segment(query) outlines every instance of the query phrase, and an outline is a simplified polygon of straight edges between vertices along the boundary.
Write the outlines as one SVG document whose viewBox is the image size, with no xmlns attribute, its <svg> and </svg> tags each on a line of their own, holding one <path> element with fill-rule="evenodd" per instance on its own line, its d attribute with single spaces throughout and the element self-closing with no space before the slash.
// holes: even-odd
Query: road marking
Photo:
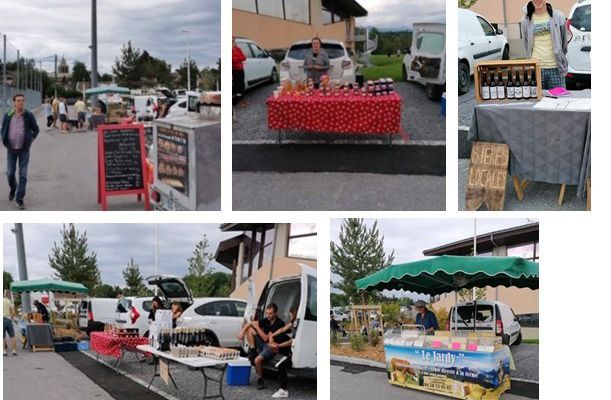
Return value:
<svg viewBox="0 0 611 400">
<path fill-rule="evenodd" d="M 168 400 L 180 400 L 180 399 L 165 392 L 159 389 L 152 385 L 151 385 L 149 390 L 152 391 Z M 123 375 L 132 380 L 138 384 L 146 388 L 148 387 L 148 383 L 128 373 L 118 369 L 119 374 Z M 96 361 L 106 366 L 115 371 L 116 371 L 115 367 L 100 358 Z M 96 360 L 96 357 L 89 353 L 84 351 L 79 351 L 83 354 L 95 360 Z"/>
</svg>

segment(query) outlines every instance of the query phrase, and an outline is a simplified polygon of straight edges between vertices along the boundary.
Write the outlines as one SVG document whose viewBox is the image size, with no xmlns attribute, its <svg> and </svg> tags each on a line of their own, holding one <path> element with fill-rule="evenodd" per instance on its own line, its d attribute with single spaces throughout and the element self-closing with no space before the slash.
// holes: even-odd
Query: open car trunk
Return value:
<svg viewBox="0 0 611 400">
<path fill-rule="evenodd" d="M 414 30 L 410 55 L 409 69 L 407 70 L 408 80 L 417 80 L 423 83 L 441 85 L 445 83 L 445 24 L 429 23 L 431 24 L 414 24 Z"/>
<path fill-rule="evenodd" d="M 188 288 L 183 280 L 177 277 L 160 275 L 156 275 L 145 278 L 149 285 L 158 287 L 167 303 L 166 306 L 168 306 L 172 303 L 177 302 L 182 304 L 184 310 L 192 304 L 193 304 L 193 298 L 191 290 Z"/>
</svg>

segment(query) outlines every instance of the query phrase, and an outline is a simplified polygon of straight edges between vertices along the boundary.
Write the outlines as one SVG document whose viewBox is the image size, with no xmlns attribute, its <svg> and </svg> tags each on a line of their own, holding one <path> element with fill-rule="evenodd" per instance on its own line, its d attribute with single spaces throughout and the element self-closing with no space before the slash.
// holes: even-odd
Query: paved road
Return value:
<svg viewBox="0 0 611 400">
<path fill-rule="evenodd" d="M 406 399 L 413 400 L 440 400 L 447 399 L 447 397 L 395 386 L 388 383 L 386 372 L 378 369 L 374 369 L 357 367 L 348 367 L 331 364 L 330 376 L 331 398 L 339 400 L 369 400 L 374 399 L 395 400 L 393 399 L 402 400 Z M 518 396 L 507 393 L 502 396 L 503 400 L 526 400 L 527 397 Z"/>
<path fill-rule="evenodd" d="M 73 132 L 66 134 L 60 134 L 58 129 L 47 130 L 42 115 L 38 112 L 37 117 L 41 131 L 31 148 L 25 204 L 27 210 L 63 210 L 67 211 L 100 210 L 97 201 L 97 134 L 92 132 L 82 133 Z M 0 151 L 0 168 L 2 175 L 0 179 L 0 210 L 16 210 L 15 203 L 8 201 L 8 185 L 6 181 L 6 151 L 4 147 Z M 144 210 L 144 205 L 136 201 L 134 196 L 122 196 L 109 198 L 109 210 Z"/>
<path fill-rule="evenodd" d="M 465 94 L 458 97 L 458 126 L 470 126 L 473 115 L 473 111 L 476 104 L 473 77 L 471 80 L 471 85 L 469 91 Z"/>
<path fill-rule="evenodd" d="M 312 211 L 325 210 L 445 210 L 445 177 L 430 176 L 332 173 L 262 173 L 241 172 L 233 174 L 233 210 L 274 210 L 283 211 L 308 210 Z"/>
<path fill-rule="evenodd" d="M 525 191 L 525 195 L 524 200 L 520 203 L 517 199 L 511 178 L 508 176 L 506 188 L 505 203 L 504 211 L 584 211 L 586 207 L 586 198 L 578 199 L 576 195 L 577 190 L 577 186 L 567 186 L 565 191 L 564 202 L 562 206 L 558 206 L 558 198 L 560 190 L 560 184 L 551 184 L 539 182 L 530 182 Z M 458 162 L 458 210 L 465 210 L 466 204 L 466 184 L 468 175 L 469 159 L 460 159 Z"/>
<path fill-rule="evenodd" d="M 14 400 L 29 400 L 33 399 L 56 400 L 75 400 L 80 399 L 115 400 L 105 391 L 56 353 L 32 353 L 28 351 L 21 351 L 17 357 L 3 357 L 3 398 Z"/>
<path fill-rule="evenodd" d="M 403 99 L 404 103 L 402 109 L 402 121 L 404 129 L 409 135 L 411 140 L 432 140 L 445 141 L 445 118 L 440 113 L 440 103 L 429 100 L 426 96 L 425 87 L 414 83 L 396 82 L 396 89 Z M 276 132 L 272 132 L 267 129 L 267 112 L 265 101 L 273 92 L 275 86 L 267 85 L 254 89 L 246 94 L 246 99 L 250 104 L 248 108 L 240 109 L 234 107 L 233 136 L 233 141 L 256 140 L 268 140 L 277 138 Z M 337 135 L 302 133 L 286 133 L 286 139 L 326 140 L 333 139 L 370 140 L 372 136 L 360 136 L 355 138 L 354 135 Z"/>
</svg>

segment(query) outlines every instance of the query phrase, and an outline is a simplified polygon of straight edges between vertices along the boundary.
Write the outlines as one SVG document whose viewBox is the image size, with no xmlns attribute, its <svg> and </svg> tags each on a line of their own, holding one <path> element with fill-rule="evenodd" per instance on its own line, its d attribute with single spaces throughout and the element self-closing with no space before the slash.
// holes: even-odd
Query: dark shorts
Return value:
<svg viewBox="0 0 611 400">
<path fill-rule="evenodd" d="M 78 121 L 81 122 L 85 122 L 86 120 L 86 112 L 78 112 Z"/>
<path fill-rule="evenodd" d="M 64 114 L 60 114 L 59 118 L 61 122 L 67 122 L 67 116 Z"/>
<path fill-rule="evenodd" d="M 10 338 L 16 337 L 15 336 L 15 335 L 13 323 L 11 319 L 7 318 L 3 318 L 3 337 L 6 338 L 7 333 Z"/>
<path fill-rule="evenodd" d="M 274 354 L 273 350 L 257 335 L 255 337 L 255 342 L 257 350 L 260 356 L 265 360 L 269 360 L 273 358 Z"/>
</svg>

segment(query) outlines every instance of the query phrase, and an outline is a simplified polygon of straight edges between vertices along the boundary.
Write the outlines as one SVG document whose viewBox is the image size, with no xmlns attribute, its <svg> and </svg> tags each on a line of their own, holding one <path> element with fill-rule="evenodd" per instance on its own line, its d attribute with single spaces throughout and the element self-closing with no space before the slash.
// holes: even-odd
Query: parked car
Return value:
<svg viewBox="0 0 611 400">
<path fill-rule="evenodd" d="M 165 118 L 173 118 L 177 116 L 182 116 L 186 115 L 188 111 L 195 112 L 197 109 L 197 104 L 199 101 L 200 95 L 196 92 L 188 92 L 188 94 L 183 96 L 179 97 L 175 103 L 171 105 Z"/>
<path fill-rule="evenodd" d="M 458 330 L 476 330 L 493 331 L 497 336 L 501 336 L 504 344 L 515 345 L 519 345 L 522 340 L 521 326 L 518 319 L 511 308 L 507 304 L 497 301 L 477 300 L 479 301 L 462 302 L 451 308 L 449 314 L 448 321 L 446 329 L 452 330 L 456 328 Z M 457 315 L 455 315 L 455 310 L 458 310 Z"/>
<path fill-rule="evenodd" d="M 264 50 L 259 45 L 253 41 L 245 38 L 236 38 L 236 44 L 242 51 L 247 59 L 244 63 L 245 83 L 245 90 L 267 82 L 276 82 L 278 77 L 278 72 L 275 60 Z"/>
<path fill-rule="evenodd" d="M 567 27 L 568 43 L 567 53 L 568 65 L 568 72 L 566 78 L 566 83 L 568 87 L 575 87 L 577 83 L 591 83 L 591 61 L 590 57 L 591 49 L 591 0 L 580 0 L 575 3 L 571 9 L 566 23 Z"/>
<path fill-rule="evenodd" d="M 89 298 L 81 301 L 78 313 L 78 322 L 79 328 L 86 331 L 88 335 L 90 332 L 103 330 L 105 324 L 111 324 L 115 323 L 116 315 L 117 299 L 109 298 Z"/>
<path fill-rule="evenodd" d="M 445 23 L 414 23 L 411 47 L 404 57 L 402 69 L 404 80 L 417 82 L 425 86 L 428 98 L 436 101 L 440 100 L 445 88 L 446 37 L 445 32 Z"/>
<path fill-rule="evenodd" d="M 116 312 L 115 323 L 129 329 L 138 329 L 140 336 L 144 336 L 148 332 L 149 328 L 148 314 L 152 309 L 152 297 L 135 297 L 126 297 L 118 300 L 116 306 Z"/>
<path fill-rule="evenodd" d="M 336 321 L 339 322 L 346 322 L 350 321 L 350 316 L 347 314 L 341 311 L 333 310 L 331 310 L 331 315 L 334 316 Z"/>
<path fill-rule="evenodd" d="M 458 25 L 459 29 L 458 42 L 458 89 L 459 95 L 466 94 L 469 90 L 472 76 L 474 72 L 474 68 L 478 62 L 489 60 L 508 60 L 510 48 L 506 38 L 501 29 L 496 29 L 482 16 L 466 9 L 458 8 Z"/>
<path fill-rule="evenodd" d="M 177 97 L 186 96 L 187 92 L 187 89 L 177 89 L 173 91 L 174 96 Z"/>
<path fill-rule="evenodd" d="M 154 119 L 156 115 L 158 105 L 157 104 L 158 100 L 155 96 L 143 95 L 133 96 L 133 101 L 131 105 L 132 114 L 135 115 L 137 121 L 149 121 Z"/>
<path fill-rule="evenodd" d="M 206 328 L 206 340 L 207 344 L 212 346 L 231 347 L 239 348 L 242 342 L 236 338 L 240 332 L 247 303 L 241 300 L 228 298 L 196 298 L 191 306 L 183 312 L 182 316 L 177 321 L 177 326 L 194 327 L 202 327 Z"/>
<path fill-rule="evenodd" d="M 257 299 L 255 285 L 251 278 L 248 282 L 248 303 L 244 317 L 244 323 L 253 319 L 257 320 L 263 316 L 265 307 L 272 302 L 278 306 L 278 316 L 287 323 L 290 319 L 289 310 L 294 307 L 297 311 L 297 317 L 292 332 L 293 341 L 291 346 L 292 356 L 292 369 L 294 374 L 316 378 L 317 340 L 317 277 L 316 270 L 304 264 L 300 264 L 301 271 L 299 275 L 271 280 L 267 282 Z M 275 370 L 275 361 L 264 364 L 265 369 Z M 244 341 L 243 346 L 244 351 L 248 352 L 248 345 Z"/>
<path fill-rule="evenodd" d="M 342 82 L 354 83 L 356 75 L 354 62 L 353 63 L 347 50 L 341 41 L 322 39 L 321 48 L 327 53 L 330 63 L 329 75 L 331 82 Z M 289 48 L 284 59 L 280 64 L 281 68 L 280 77 L 281 81 L 285 79 L 303 81 L 306 79 L 306 74 L 303 68 L 303 63 L 306 55 L 311 49 L 311 41 L 309 40 L 294 42 Z"/>
</svg>

